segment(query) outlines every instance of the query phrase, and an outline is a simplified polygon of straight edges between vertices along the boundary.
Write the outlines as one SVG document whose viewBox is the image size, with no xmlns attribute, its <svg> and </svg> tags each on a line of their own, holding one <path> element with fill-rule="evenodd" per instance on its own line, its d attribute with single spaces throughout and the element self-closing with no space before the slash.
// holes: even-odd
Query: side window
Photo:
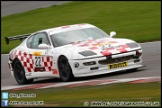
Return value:
<svg viewBox="0 0 162 108">
<path fill-rule="evenodd" d="M 27 47 L 30 48 L 31 48 L 31 45 L 33 37 L 32 35 L 27 41 Z"/>
<path fill-rule="evenodd" d="M 50 43 L 45 33 L 37 33 L 39 34 L 35 34 L 35 35 L 31 37 L 31 40 L 29 37 L 27 44 L 28 47 L 31 48 L 38 48 L 38 44 L 39 45 L 43 43 L 48 44 L 46 45 L 50 45 Z M 29 42 L 29 46 L 28 44 Z"/>
</svg>

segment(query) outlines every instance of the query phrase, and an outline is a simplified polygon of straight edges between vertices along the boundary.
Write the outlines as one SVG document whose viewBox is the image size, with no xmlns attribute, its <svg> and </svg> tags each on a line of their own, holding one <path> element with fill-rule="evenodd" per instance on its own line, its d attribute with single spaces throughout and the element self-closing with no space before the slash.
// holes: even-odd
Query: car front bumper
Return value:
<svg viewBox="0 0 162 108">
<path fill-rule="evenodd" d="M 131 69 L 143 67 L 142 62 L 142 54 L 138 59 L 136 58 L 132 58 L 136 55 L 136 51 L 132 51 L 130 52 L 124 53 L 113 55 L 110 57 L 114 60 L 116 59 L 118 60 L 112 63 L 106 63 L 102 64 L 99 62 L 104 60 L 106 61 L 110 61 L 105 56 L 97 58 L 90 59 L 78 60 L 69 60 L 69 62 L 73 71 L 73 73 L 75 77 L 90 76 L 103 74 L 115 72 L 125 70 L 129 70 Z M 110 64 L 111 65 L 120 63 L 124 63 L 122 62 L 127 62 L 128 64 L 127 66 L 115 68 L 110 69 L 108 68 Z M 93 62 L 91 61 L 95 61 L 95 64 L 86 66 L 82 63 Z M 75 67 L 76 62 L 77 63 L 80 65 L 77 67 Z M 121 59 L 125 57 L 129 57 L 129 59 Z M 142 52 L 142 50 L 138 50 L 140 51 L 141 54 Z M 136 61 L 138 62 L 135 62 Z"/>
</svg>

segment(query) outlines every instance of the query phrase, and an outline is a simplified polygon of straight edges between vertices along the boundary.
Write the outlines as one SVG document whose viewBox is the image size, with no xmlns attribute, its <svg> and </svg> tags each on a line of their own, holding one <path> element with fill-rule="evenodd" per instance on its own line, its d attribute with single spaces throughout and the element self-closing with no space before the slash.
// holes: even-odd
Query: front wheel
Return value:
<svg viewBox="0 0 162 108">
<path fill-rule="evenodd" d="M 31 79 L 27 80 L 26 78 L 24 69 L 20 61 L 18 60 L 17 59 L 14 63 L 14 68 L 13 66 L 14 72 L 14 76 L 18 84 L 27 84 L 32 83 L 34 79 Z"/>
<path fill-rule="evenodd" d="M 70 66 L 66 57 L 62 56 L 61 56 L 58 61 L 58 65 L 60 76 L 60 78 L 64 81 L 68 81 L 72 80 L 74 76 L 73 76 L 71 67 Z"/>
</svg>

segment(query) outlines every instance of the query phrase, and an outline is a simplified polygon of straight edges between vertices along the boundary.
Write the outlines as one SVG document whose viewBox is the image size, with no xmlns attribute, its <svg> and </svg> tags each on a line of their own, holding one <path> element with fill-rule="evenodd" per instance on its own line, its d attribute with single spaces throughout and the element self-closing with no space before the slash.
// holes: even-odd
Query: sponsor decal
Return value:
<svg viewBox="0 0 162 108">
<path fill-rule="evenodd" d="M 113 41 L 109 41 L 109 42 L 100 43 L 96 44 L 94 44 L 94 46 L 99 47 L 106 46 L 110 47 L 112 43 L 113 44 L 118 42 Z"/>
<path fill-rule="evenodd" d="M 40 71 L 38 72 L 44 72 L 45 71 L 45 67 L 35 67 L 34 72 Z"/>
<path fill-rule="evenodd" d="M 33 55 L 36 56 L 41 56 L 42 54 L 42 52 L 35 51 L 34 53 L 33 51 Z"/>
<path fill-rule="evenodd" d="M 108 69 L 118 68 L 128 66 L 128 62 L 122 62 L 120 63 L 108 65 Z"/>
<path fill-rule="evenodd" d="M 58 74 L 58 73 L 57 69 L 52 69 L 53 74 Z"/>
</svg>

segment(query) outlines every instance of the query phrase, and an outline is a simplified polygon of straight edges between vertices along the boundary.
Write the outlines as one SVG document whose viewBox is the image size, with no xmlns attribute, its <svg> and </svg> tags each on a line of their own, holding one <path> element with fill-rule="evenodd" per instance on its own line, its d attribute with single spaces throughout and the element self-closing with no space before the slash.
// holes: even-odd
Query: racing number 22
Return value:
<svg viewBox="0 0 162 108">
<path fill-rule="evenodd" d="M 41 66 L 41 57 L 35 57 L 35 66 Z"/>
</svg>

